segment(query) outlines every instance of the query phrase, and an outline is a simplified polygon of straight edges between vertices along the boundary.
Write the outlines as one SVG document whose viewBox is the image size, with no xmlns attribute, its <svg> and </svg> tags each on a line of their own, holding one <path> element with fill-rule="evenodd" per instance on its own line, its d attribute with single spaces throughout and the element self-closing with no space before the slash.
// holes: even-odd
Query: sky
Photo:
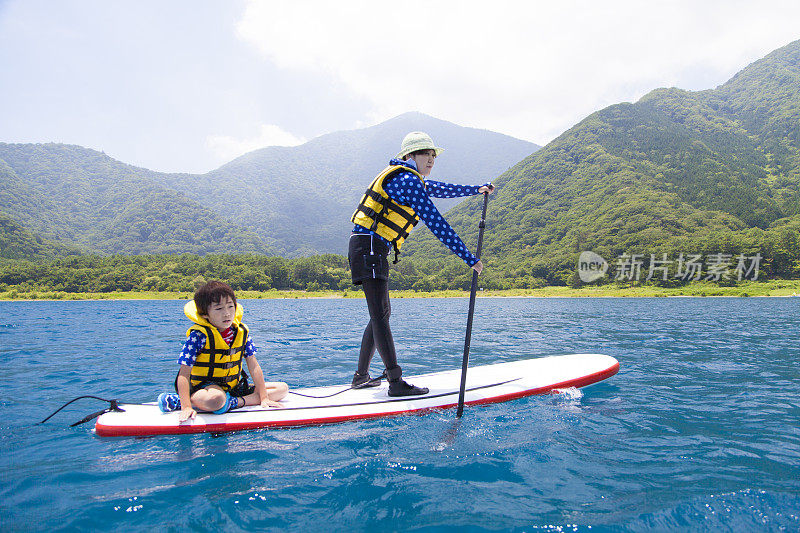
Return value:
<svg viewBox="0 0 800 533">
<path fill-rule="evenodd" d="M 535 1 L 407 0 L 403 2 L 288 0 L 0 0 L 0 142 L 20 143 L 54 142 L 76 144 L 102 151 L 123 162 L 159 171 L 205 173 L 244 153 L 270 145 L 294 146 L 326 133 L 370 126 L 413 110 L 461 125 L 492 130 L 543 145 L 593 112 L 619 102 L 634 102 L 655 88 L 673 86 L 688 90 L 711 90 L 754 61 L 800 37 L 800 3 L 795 0 Z"/>
</svg>

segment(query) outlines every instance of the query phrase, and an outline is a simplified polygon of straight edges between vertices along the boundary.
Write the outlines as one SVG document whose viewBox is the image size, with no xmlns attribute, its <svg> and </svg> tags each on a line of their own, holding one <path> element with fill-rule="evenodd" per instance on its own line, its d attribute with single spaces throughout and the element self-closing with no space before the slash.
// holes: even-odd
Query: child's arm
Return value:
<svg viewBox="0 0 800 533">
<path fill-rule="evenodd" d="M 245 360 L 258 396 L 262 407 L 283 407 L 283 405 L 277 401 L 270 400 L 270 395 L 265 382 L 262 369 L 254 356 L 248 356 Z"/>
<path fill-rule="evenodd" d="M 179 422 L 187 421 L 190 418 L 194 419 L 196 415 L 196 411 L 192 408 L 191 401 L 190 374 L 195 363 L 198 352 L 204 345 L 206 341 L 205 334 L 196 330 L 192 330 L 189 334 L 178 359 L 178 363 L 180 368 L 176 382 L 177 387 L 182 409 L 179 415 Z"/>
<path fill-rule="evenodd" d="M 189 380 L 192 367 L 187 365 L 180 365 L 180 368 L 177 379 L 177 387 L 181 405 L 181 411 L 179 415 L 179 422 L 184 422 L 190 418 L 194 419 L 196 415 L 196 411 L 191 407 L 190 390 L 190 382 Z"/>
</svg>

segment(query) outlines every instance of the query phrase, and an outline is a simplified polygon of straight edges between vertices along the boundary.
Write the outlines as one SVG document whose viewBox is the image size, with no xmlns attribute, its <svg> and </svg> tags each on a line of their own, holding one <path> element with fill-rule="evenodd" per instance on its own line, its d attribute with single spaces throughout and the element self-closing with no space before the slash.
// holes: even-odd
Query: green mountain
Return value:
<svg viewBox="0 0 800 533">
<path fill-rule="evenodd" d="M 298 147 L 271 147 L 251 152 L 206 175 L 165 174 L 127 165 L 94 150 L 63 144 L 0 144 L 0 211 L 41 239 L 94 251 L 123 254 L 271 252 L 295 256 L 326 252 L 344 253 L 350 229 L 349 217 L 368 183 L 396 152 L 404 134 L 419 128 L 446 142 L 448 149 L 437 165 L 438 176 L 459 183 L 487 182 L 536 149 L 536 145 L 489 131 L 466 128 L 412 112 L 371 128 L 324 135 Z M 452 201 L 439 204 L 444 210 Z"/>
<path fill-rule="evenodd" d="M 164 183 L 176 190 L 196 190 L 198 200 L 222 216 L 230 216 L 231 221 L 251 229 L 283 255 L 293 256 L 324 252 L 344 254 L 352 225 L 348 222 L 358 201 L 369 183 L 397 152 L 402 139 L 409 131 L 426 131 L 446 149 L 438 160 L 430 178 L 457 183 L 483 183 L 491 180 L 540 147 L 531 143 L 489 131 L 463 127 L 419 113 L 407 113 L 373 127 L 324 135 L 297 147 L 269 147 L 246 154 L 203 176 L 175 175 L 164 176 Z M 229 202 L 219 201 L 221 183 L 227 198 L 235 198 L 237 209 L 231 210 Z M 460 200 L 436 201 L 441 210 L 446 210 Z"/>
<path fill-rule="evenodd" d="M 640 254 L 644 277 L 651 257 L 669 259 L 670 283 L 677 282 L 678 257 L 698 253 L 706 264 L 714 255 L 728 259 L 732 271 L 738 255 L 749 258 L 761 254 L 760 273 L 773 277 L 800 277 L 800 41 L 796 41 L 750 65 L 717 89 L 695 92 L 671 88 L 653 90 L 637 102 L 614 105 L 590 115 L 537 152 L 535 145 L 483 130 L 464 128 L 413 112 L 373 127 L 323 136 L 298 147 L 271 147 L 249 153 L 206 175 L 162 174 L 122 164 L 100 153 L 75 146 L 0 144 L 0 257 L 41 257 L 74 252 L 58 248 L 64 244 L 110 253 L 198 253 L 272 250 L 291 256 L 323 251 L 344 253 L 352 209 L 372 176 L 388 162 L 405 132 L 425 130 L 447 149 L 435 166 L 433 179 L 466 183 L 495 182 L 499 189 L 490 199 L 484 248 L 486 271 L 481 278 L 485 287 L 578 284 L 576 264 L 580 251 L 593 250 L 613 265 L 624 254 Z M 470 272 L 422 226 L 404 246 L 405 259 L 393 273 L 395 286 L 438 287 L 469 286 Z M 449 210 L 448 219 L 471 246 L 475 245 L 481 198 L 470 198 Z"/>
<path fill-rule="evenodd" d="M 49 241 L 23 227 L 7 215 L 0 213 L 0 259 L 24 259 L 28 260 L 49 259 L 72 255 L 80 255 L 80 250 L 74 247 L 66 246 Z"/>
<path fill-rule="evenodd" d="M 674 88 L 654 90 L 635 103 L 619 104 L 597 111 L 501 176 L 496 182 L 498 189 L 490 199 L 484 248 L 489 277 L 503 277 L 512 285 L 524 287 L 545 283 L 575 283 L 578 252 L 593 249 L 612 264 L 623 254 L 644 254 L 646 267 L 651 254 L 676 261 L 680 253 L 729 254 L 733 263 L 737 254 L 762 255 L 761 271 L 776 276 L 800 276 L 800 41 L 796 41 L 757 61 L 714 90 L 691 92 Z M 418 262 L 441 261 L 448 253 L 428 231 L 418 231 L 409 239 L 406 252 Z M 474 245 L 481 198 L 473 198 L 451 210 L 448 220 Z M 444 277 L 454 275 L 450 270 L 438 268 Z"/>
<path fill-rule="evenodd" d="M 99 152 L 77 146 L 57 144 L 0 144 L 0 213 L 12 218 L 17 224 L 45 240 L 94 251 L 127 254 L 160 253 L 265 252 L 269 249 L 256 235 L 229 222 L 182 194 L 159 185 L 159 174 L 148 170 L 125 165 Z M 0 247 L 0 256 L 13 253 Z"/>
</svg>

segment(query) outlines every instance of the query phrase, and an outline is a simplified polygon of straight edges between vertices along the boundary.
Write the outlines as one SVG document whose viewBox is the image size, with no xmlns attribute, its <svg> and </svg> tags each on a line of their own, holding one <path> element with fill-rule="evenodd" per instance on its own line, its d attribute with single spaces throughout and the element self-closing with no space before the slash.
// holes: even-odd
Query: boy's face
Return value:
<svg viewBox="0 0 800 533">
<path fill-rule="evenodd" d="M 220 331 L 223 331 L 230 327 L 236 314 L 236 305 L 230 297 L 225 296 L 218 302 L 212 302 L 208 308 L 208 314 L 203 316 L 216 328 Z"/>
</svg>

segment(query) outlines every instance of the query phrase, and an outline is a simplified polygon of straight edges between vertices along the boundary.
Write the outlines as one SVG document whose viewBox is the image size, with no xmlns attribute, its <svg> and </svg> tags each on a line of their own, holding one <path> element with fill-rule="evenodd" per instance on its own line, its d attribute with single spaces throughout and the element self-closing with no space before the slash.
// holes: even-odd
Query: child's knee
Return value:
<svg viewBox="0 0 800 533">
<path fill-rule="evenodd" d="M 217 389 L 212 389 L 214 394 L 210 395 L 209 402 L 210 400 L 209 410 L 214 411 L 221 409 L 225 404 L 227 400 L 227 396 L 225 392 Z"/>
<path fill-rule="evenodd" d="M 227 399 L 226 393 L 220 389 L 214 388 L 207 388 L 196 393 L 192 397 L 192 403 L 204 411 L 216 411 L 223 407 Z"/>
<path fill-rule="evenodd" d="M 269 394 L 270 398 L 275 401 L 278 401 L 284 398 L 288 393 L 289 388 L 287 383 L 283 382 L 274 382 L 270 384 L 271 386 L 271 390 Z"/>
</svg>

